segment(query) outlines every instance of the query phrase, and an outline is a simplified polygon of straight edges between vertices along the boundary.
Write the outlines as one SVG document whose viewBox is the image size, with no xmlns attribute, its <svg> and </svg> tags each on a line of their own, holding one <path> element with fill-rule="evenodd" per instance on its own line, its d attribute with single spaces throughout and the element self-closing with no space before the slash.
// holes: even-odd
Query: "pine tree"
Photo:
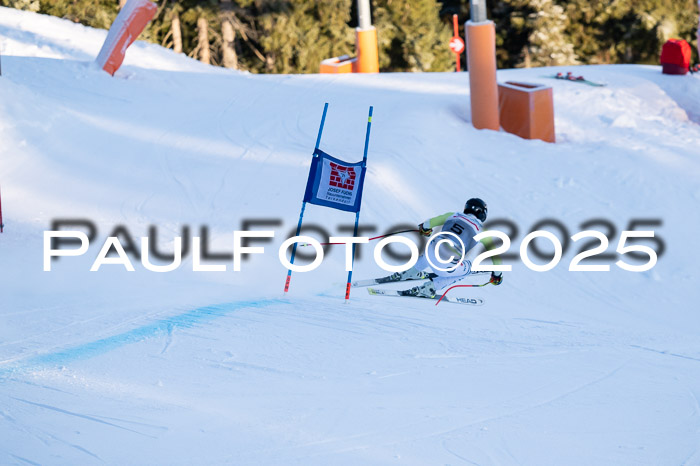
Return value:
<svg viewBox="0 0 700 466">
<path fill-rule="evenodd" d="M 380 69 L 384 71 L 448 71 L 454 68 L 454 58 L 448 46 L 451 35 L 450 26 L 440 19 L 440 6 L 436 0 L 376 0 L 374 4 L 374 22 L 378 32 Z"/>
<path fill-rule="evenodd" d="M 109 28 L 116 17 L 118 12 L 118 2 L 114 0 L 94 0 L 50 1 L 44 0 L 40 2 L 40 12 L 56 16 L 93 27 L 107 29 Z"/>
<path fill-rule="evenodd" d="M 563 7 L 552 0 L 527 0 L 527 6 L 533 11 L 527 16 L 526 25 L 531 32 L 528 38 L 528 44 L 523 48 L 524 58 L 523 65 L 527 67 L 534 66 L 574 65 L 579 63 L 578 57 L 574 51 L 574 47 L 565 33 L 568 22 L 568 18 Z"/>
<path fill-rule="evenodd" d="M 256 72 L 295 73 L 317 72 L 321 59 L 346 54 L 354 55 L 353 0 L 155 0 L 159 5 L 158 13 L 139 38 L 171 47 L 193 57 L 200 53 L 198 20 L 206 19 L 211 64 L 230 66 L 237 62 L 237 68 Z M 696 0 L 488 0 L 489 16 L 496 23 L 498 67 L 503 68 L 581 63 L 658 63 L 660 49 L 665 40 L 672 37 L 686 39 L 695 51 L 697 47 L 698 6 Z M 444 71 L 453 69 L 453 56 L 447 46 L 451 31 L 451 13 L 460 13 L 460 23 L 469 18 L 469 2 L 465 0 L 372 0 L 374 23 L 378 31 L 380 67 L 381 71 Z M 109 28 L 119 11 L 120 0 L 0 0 L 1 5 L 49 14 L 97 28 Z"/>
<path fill-rule="evenodd" d="M 661 47 L 666 40 L 673 37 L 685 39 L 692 44 L 696 43 L 695 30 L 697 23 L 697 7 L 694 0 L 679 0 L 671 2 L 663 0 L 608 1 L 600 0 L 571 0 L 566 3 L 567 14 L 570 19 L 567 28 L 567 33 L 583 63 L 644 63 L 657 64 Z"/>
<path fill-rule="evenodd" d="M 0 1 L 0 5 L 12 8 L 28 11 L 36 12 L 40 11 L 40 0 L 5 0 L 1 2 Z"/>
<path fill-rule="evenodd" d="M 347 24 L 349 20 L 351 0 L 320 0 L 312 2 L 305 0 L 288 0 L 271 4 L 266 6 L 259 18 L 259 24 L 262 30 L 260 43 L 266 56 L 266 71 L 277 73 L 317 73 L 322 59 L 352 53 L 354 46 L 354 35 L 352 30 Z"/>
</svg>

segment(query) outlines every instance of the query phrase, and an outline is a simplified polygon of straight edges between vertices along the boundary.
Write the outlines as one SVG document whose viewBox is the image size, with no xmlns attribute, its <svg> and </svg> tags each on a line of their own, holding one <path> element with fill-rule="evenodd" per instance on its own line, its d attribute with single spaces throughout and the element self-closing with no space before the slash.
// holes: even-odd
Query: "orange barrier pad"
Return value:
<svg viewBox="0 0 700 466">
<path fill-rule="evenodd" d="M 125 56 L 126 50 L 137 38 L 156 13 L 157 9 L 157 5 L 147 0 L 129 0 L 124 6 L 117 16 L 111 27 L 103 45 L 97 57 L 96 61 L 101 68 L 112 75 L 120 68 Z"/>
<path fill-rule="evenodd" d="M 498 85 L 500 122 L 504 130 L 526 139 L 540 139 L 547 142 L 555 143 L 555 134 L 553 100 L 552 87 L 544 85 L 514 82 L 508 82 Z"/>
<path fill-rule="evenodd" d="M 340 57 L 335 57 L 323 60 L 320 65 L 320 73 L 325 74 L 348 73 L 352 73 L 356 63 L 357 59 L 345 55 Z"/>
<path fill-rule="evenodd" d="M 495 27 L 492 21 L 476 23 L 468 21 L 465 26 L 470 92 L 472 123 L 476 129 L 490 129 L 496 131 L 500 130 L 498 108 L 498 90 L 496 74 Z"/>
</svg>

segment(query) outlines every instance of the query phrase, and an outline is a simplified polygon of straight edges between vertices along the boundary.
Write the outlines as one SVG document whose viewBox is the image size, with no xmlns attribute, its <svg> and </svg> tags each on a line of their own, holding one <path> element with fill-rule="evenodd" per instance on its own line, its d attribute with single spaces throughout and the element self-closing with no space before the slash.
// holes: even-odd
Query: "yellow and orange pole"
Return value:
<svg viewBox="0 0 700 466">
<path fill-rule="evenodd" d="M 356 51 L 357 59 L 355 72 L 364 73 L 379 73 L 378 58 L 378 51 L 377 32 L 375 27 L 371 23 L 371 13 L 369 0 L 357 0 L 359 21 L 356 31 Z"/>
</svg>

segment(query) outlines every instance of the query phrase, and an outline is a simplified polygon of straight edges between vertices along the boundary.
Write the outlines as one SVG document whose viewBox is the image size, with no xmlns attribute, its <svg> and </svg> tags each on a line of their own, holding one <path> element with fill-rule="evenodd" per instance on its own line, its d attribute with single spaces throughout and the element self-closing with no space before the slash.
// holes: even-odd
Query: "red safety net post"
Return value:
<svg viewBox="0 0 700 466">
<path fill-rule="evenodd" d="M 450 50 L 455 54 L 456 62 L 456 72 L 461 72 L 461 64 L 460 66 L 462 52 L 464 52 L 465 48 L 465 44 L 463 40 L 459 37 L 458 16 L 457 14 L 453 14 L 453 24 L 454 34 L 449 43 Z"/>
</svg>

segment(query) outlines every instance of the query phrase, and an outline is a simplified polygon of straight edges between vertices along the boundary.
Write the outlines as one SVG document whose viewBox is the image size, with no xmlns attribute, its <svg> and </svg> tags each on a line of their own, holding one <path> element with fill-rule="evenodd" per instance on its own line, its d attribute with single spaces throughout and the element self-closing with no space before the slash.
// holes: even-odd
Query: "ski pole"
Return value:
<svg viewBox="0 0 700 466">
<path fill-rule="evenodd" d="M 416 229 L 407 229 L 409 230 L 404 230 L 386 234 L 370 238 L 369 237 L 369 241 L 370 241 L 395 235 L 404 233 L 417 232 L 419 231 Z M 318 243 L 323 246 L 328 245 L 332 245 L 345 244 L 347 243 L 341 243 L 323 242 L 325 243 Z M 298 246 L 301 247 L 311 246 L 311 243 L 299 243 Z"/>
<path fill-rule="evenodd" d="M 461 285 L 455 285 L 447 289 L 438 300 L 436 304 L 435 303 L 436 307 L 440 302 L 447 294 L 448 292 L 454 288 L 461 287 L 483 287 L 488 285 L 492 283 L 490 279 L 487 283 L 481 284 Z"/>
</svg>

